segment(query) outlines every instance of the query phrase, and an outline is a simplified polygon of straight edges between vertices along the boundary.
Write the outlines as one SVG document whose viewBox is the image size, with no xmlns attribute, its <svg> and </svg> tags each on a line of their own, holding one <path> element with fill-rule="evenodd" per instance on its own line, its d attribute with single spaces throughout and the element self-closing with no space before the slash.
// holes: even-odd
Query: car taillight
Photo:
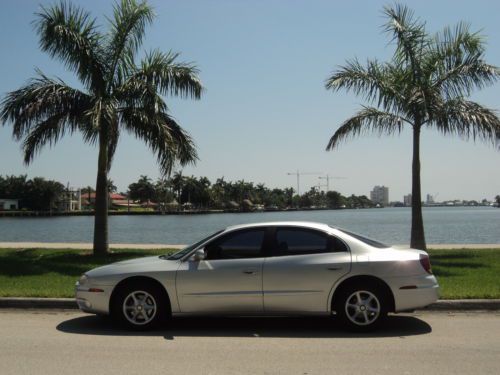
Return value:
<svg viewBox="0 0 500 375">
<path fill-rule="evenodd" d="M 428 255 L 422 255 L 421 253 L 420 258 L 420 263 L 424 269 L 427 273 L 432 274 L 432 272 L 430 260 Z"/>
</svg>

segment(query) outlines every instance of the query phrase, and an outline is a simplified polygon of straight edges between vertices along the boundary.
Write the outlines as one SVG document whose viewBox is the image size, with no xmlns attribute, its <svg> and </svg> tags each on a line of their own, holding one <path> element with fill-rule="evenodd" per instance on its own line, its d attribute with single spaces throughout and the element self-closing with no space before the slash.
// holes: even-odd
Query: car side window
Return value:
<svg viewBox="0 0 500 375">
<path fill-rule="evenodd" d="M 313 254 L 331 252 L 347 251 L 346 246 L 338 239 L 325 233 L 310 229 L 294 228 L 278 228 L 276 231 L 276 245 L 274 250 L 273 248 L 273 255 L 281 256 L 288 255 L 292 255 Z"/>
<path fill-rule="evenodd" d="M 224 236 L 205 246 L 205 259 L 209 260 L 222 259 L 236 259 L 262 257 L 261 249 L 265 234 L 265 228 L 260 229 L 253 229 L 234 232 Z"/>
</svg>

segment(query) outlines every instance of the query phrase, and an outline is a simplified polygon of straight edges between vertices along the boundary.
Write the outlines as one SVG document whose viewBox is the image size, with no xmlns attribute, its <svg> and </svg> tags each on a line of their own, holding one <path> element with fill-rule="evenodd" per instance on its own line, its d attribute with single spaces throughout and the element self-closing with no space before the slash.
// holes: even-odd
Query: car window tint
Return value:
<svg viewBox="0 0 500 375">
<path fill-rule="evenodd" d="M 317 231 L 304 229 L 277 229 L 276 233 L 277 247 L 274 251 L 275 255 L 291 255 L 308 254 L 329 252 L 330 250 L 328 236 L 325 234 Z"/>
<path fill-rule="evenodd" d="M 331 247 L 331 251 L 334 252 L 345 252 L 349 251 L 348 247 L 347 246 L 343 241 L 338 238 L 334 236 L 330 235 Z"/>
<path fill-rule="evenodd" d="M 254 230 L 247 230 L 229 234 L 211 244 L 206 247 L 206 259 L 235 259 L 259 257 L 261 256 L 261 249 L 264 238 L 265 230 L 263 229 L 256 229 Z"/>
<path fill-rule="evenodd" d="M 373 239 L 360 235 L 356 233 L 345 230 L 340 228 L 335 228 L 340 231 L 353 237 L 360 241 L 361 241 L 373 247 L 382 249 L 383 248 L 389 248 L 390 246 Z"/>
</svg>

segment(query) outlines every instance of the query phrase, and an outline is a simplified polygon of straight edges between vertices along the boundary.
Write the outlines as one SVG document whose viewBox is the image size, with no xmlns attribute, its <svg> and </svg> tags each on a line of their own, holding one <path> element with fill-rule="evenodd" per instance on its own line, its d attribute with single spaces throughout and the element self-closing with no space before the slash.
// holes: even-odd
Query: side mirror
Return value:
<svg viewBox="0 0 500 375">
<path fill-rule="evenodd" d="M 199 249 L 195 251 L 191 258 L 194 261 L 200 261 L 205 259 L 205 253 L 203 249 Z"/>
</svg>

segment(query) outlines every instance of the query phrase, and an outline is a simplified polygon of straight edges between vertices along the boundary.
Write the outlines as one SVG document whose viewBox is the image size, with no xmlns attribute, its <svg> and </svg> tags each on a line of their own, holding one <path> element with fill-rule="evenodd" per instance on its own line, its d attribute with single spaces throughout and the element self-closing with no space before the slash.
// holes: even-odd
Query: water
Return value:
<svg viewBox="0 0 500 375">
<path fill-rule="evenodd" d="M 222 214 L 155 216 L 109 216 L 110 243 L 137 243 L 184 244 L 191 243 L 212 232 L 230 225 L 253 222 L 291 220 L 317 221 L 345 228 L 380 240 L 389 244 L 408 244 L 410 239 L 411 212 L 409 208 L 387 208 L 379 209 L 308 211 Z M 500 209 L 489 207 L 432 207 L 423 210 L 427 244 L 449 243 L 465 244 L 476 243 L 500 243 Z M 93 230 L 93 217 L 83 216 L 68 217 L 22 218 L 0 218 L 0 242 L 92 242 Z"/>
</svg>

